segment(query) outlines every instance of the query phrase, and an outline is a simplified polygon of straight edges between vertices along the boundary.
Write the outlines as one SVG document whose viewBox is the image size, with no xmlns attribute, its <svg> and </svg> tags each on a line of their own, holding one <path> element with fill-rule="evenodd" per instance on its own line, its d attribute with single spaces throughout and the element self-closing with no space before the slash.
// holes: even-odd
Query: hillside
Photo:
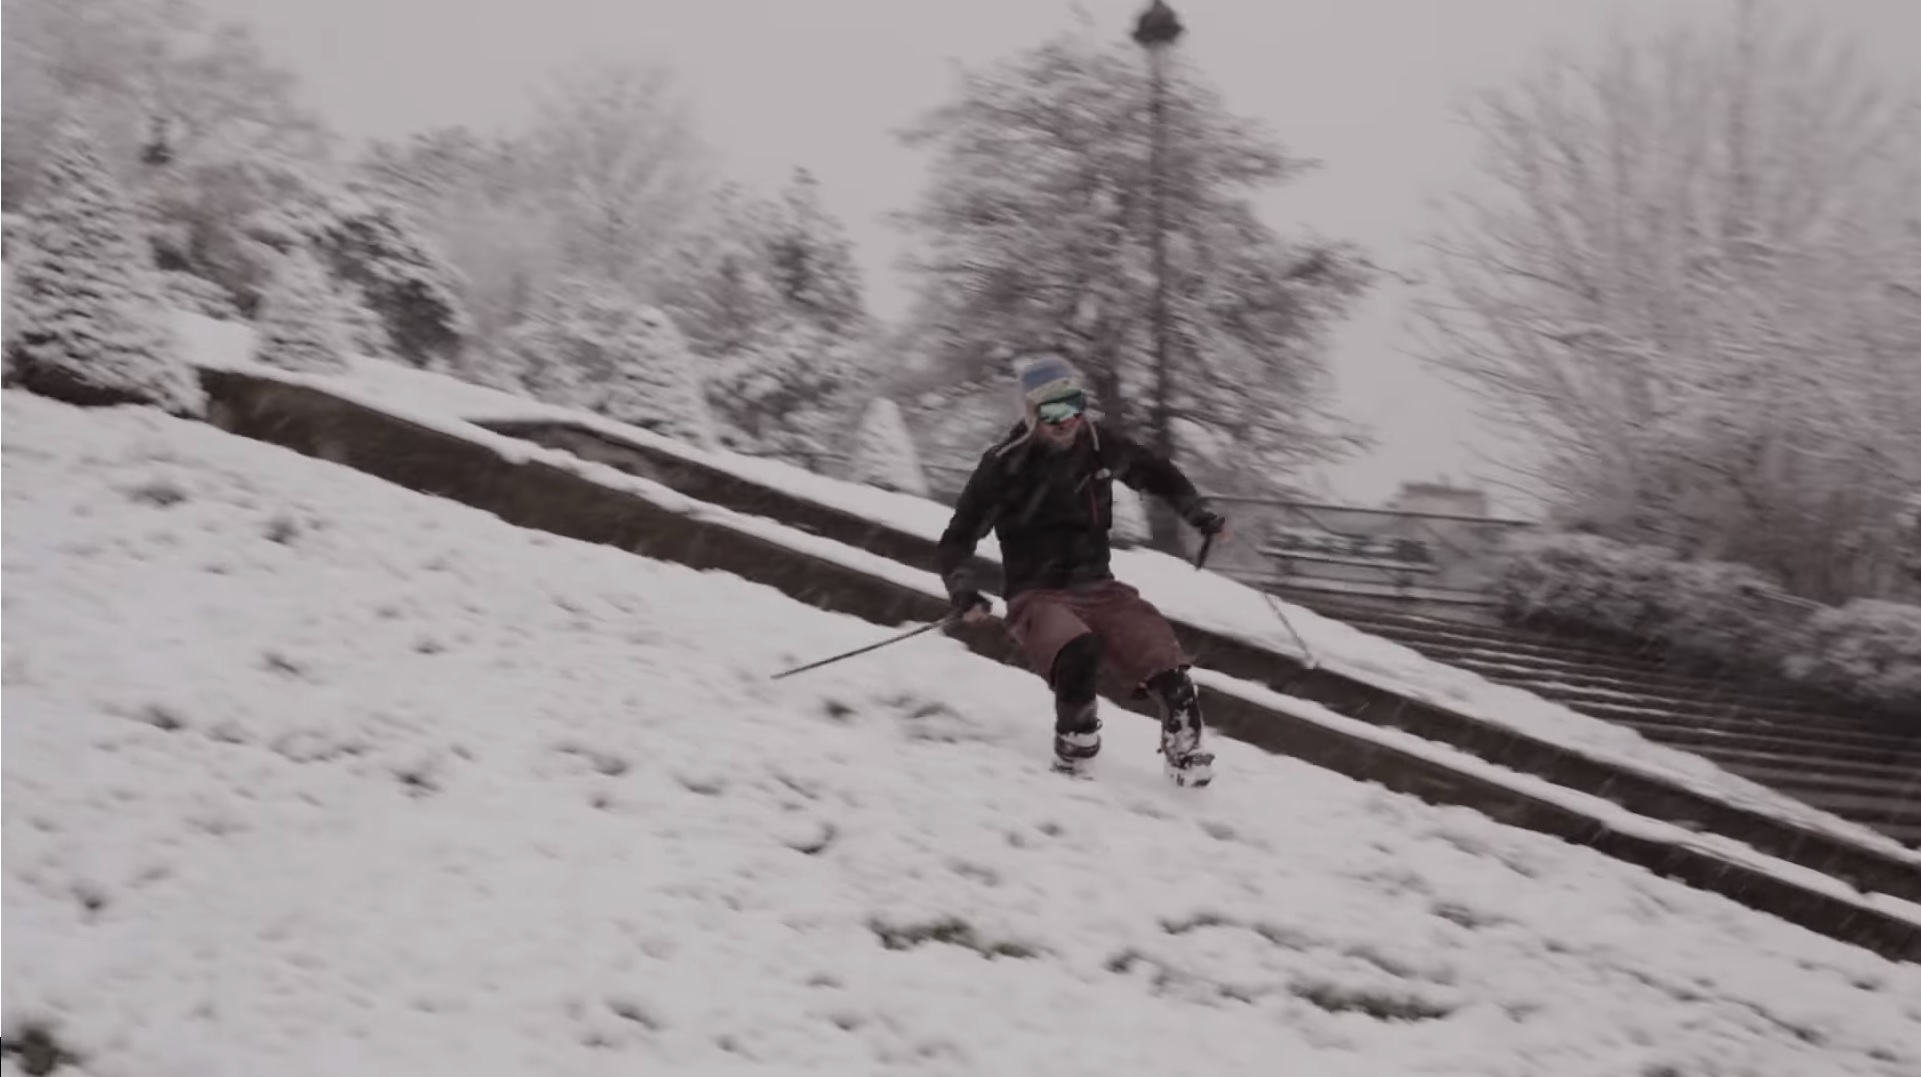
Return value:
<svg viewBox="0 0 1921 1077">
<path fill-rule="evenodd" d="M 1048 702 L 1041 683 L 935 636 L 779 683 L 766 674 L 885 634 L 747 583 L 525 530 L 307 458 L 144 411 L 84 412 L 8 391 L 5 406 L 5 1039 L 48 1035 L 88 1073 L 641 1072 L 1540 1074 L 1905 1074 L 1921 1066 L 1921 973 L 1581 849 L 1223 741 L 1220 783 L 1196 794 L 1162 783 L 1147 723 L 1118 714 L 1095 782 L 1045 774 Z"/>
</svg>

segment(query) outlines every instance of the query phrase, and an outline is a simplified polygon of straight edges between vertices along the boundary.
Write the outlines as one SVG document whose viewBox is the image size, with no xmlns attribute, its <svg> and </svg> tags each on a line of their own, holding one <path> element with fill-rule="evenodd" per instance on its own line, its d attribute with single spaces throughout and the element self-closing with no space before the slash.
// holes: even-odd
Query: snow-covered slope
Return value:
<svg viewBox="0 0 1921 1077">
<path fill-rule="evenodd" d="M 1047 700 L 1041 683 L 935 636 L 779 683 L 768 671 L 877 638 L 874 626 L 793 603 L 766 588 L 548 536 L 306 458 L 144 411 L 84 412 L 9 392 L 5 403 L 5 1034 L 46 1026 L 89 1073 L 848 1073 L 1779 1074 L 1911 1074 L 1921 1067 L 1921 969 L 1892 963 L 1584 850 L 1223 742 L 1221 783 L 1197 794 L 1161 783 L 1146 722 L 1117 713 L 1096 782 L 1046 775 Z"/>
<path fill-rule="evenodd" d="M 1594 718 L 1531 693 L 1501 684 L 1214 573 L 1197 573 L 1187 562 L 1153 551 L 1130 549 L 1116 552 L 1116 571 L 1172 616 L 1288 655 L 1300 652 L 1303 638 L 1318 666 L 1417 700 L 1429 702 L 1571 749 L 1614 766 L 1693 789 L 1715 799 L 1824 831 L 1921 870 L 1921 851 L 1907 849 L 1888 836 L 1731 773 L 1702 756 L 1648 740 L 1629 727 Z M 269 370 L 263 373 L 320 386 L 331 392 L 471 439 L 476 432 L 470 421 L 545 419 L 572 423 L 675 455 L 929 539 L 943 531 L 950 510 L 936 501 L 831 478 L 779 461 L 697 447 L 589 413 L 551 406 L 435 373 L 377 359 L 356 358 L 350 375 L 332 378 L 295 377 Z M 246 327 L 182 313 L 178 325 L 202 366 L 260 371 L 246 360 L 252 332 Z M 988 535 L 980 553 L 997 559 L 997 541 Z"/>
</svg>

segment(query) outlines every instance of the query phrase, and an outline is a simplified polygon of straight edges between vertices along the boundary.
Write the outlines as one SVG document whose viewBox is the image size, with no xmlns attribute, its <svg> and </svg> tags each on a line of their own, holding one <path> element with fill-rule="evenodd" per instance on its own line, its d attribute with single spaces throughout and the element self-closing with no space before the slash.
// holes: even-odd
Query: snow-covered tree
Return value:
<svg viewBox="0 0 1921 1077">
<path fill-rule="evenodd" d="M 716 191 L 703 222 L 691 229 L 663 286 L 664 302 L 706 361 L 709 398 L 728 442 L 744 450 L 771 454 L 811 466 L 835 444 L 843 410 L 842 393 L 859 366 L 869 325 L 858 272 L 844 228 L 822 208 L 814 179 L 799 170 L 778 201 L 764 199 L 731 184 Z"/>
<path fill-rule="evenodd" d="M 1892 539 L 1890 543 L 1895 571 L 1903 577 L 1908 595 L 1921 600 L 1921 491 L 1915 491 L 1903 497 L 1891 523 Z"/>
<path fill-rule="evenodd" d="M 896 402 L 883 397 L 874 400 L 861 417 L 858 437 L 849 465 L 850 477 L 855 481 L 893 491 L 926 497 L 929 492 L 914 444 Z"/>
<path fill-rule="evenodd" d="M 144 223 L 158 264 L 168 272 L 186 274 L 211 282 L 225 293 L 228 304 L 246 318 L 254 315 L 261 295 L 278 269 L 279 252 L 299 242 L 293 235 L 272 242 L 272 224 L 288 214 L 303 214 L 324 198 L 324 181 L 317 175 L 315 163 L 257 147 L 244 136 L 200 138 L 171 155 L 166 165 L 144 168 L 139 174 L 139 199 Z"/>
<path fill-rule="evenodd" d="M 715 442 L 714 424 L 704 395 L 695 356 L 668 315 L 655 306 L 638 306 L 625 336 L 632 342 L 628 357 L 617 364 L 598 409 L 613 419 L 708 447 Z"/>
<path fill-rule="evenodd" d="M 497 335 L 530 316 L 548 292 L 569 276 L 612 281 L 637 297 L 658 302 L 669 276 L 667 261 L 712 186 L 712 159 L 670 70 L 656 65 L 599 63 L 567 68 L 538 92 L 525 127 L 485 133 L 459 127 L 426 131 L 402 143 L 375 144 L 356 164 L 357 172 L 385 195 L 401 202 L 459 274 L 456 288 L 472 321 L 471 338 L 486 348 Z"/>
<path fill-rule="evenodd" d="M 353 280 L 347 280 L 328 274 L 333 292 L 332 298 L 335 322 L 340 328 L 342 346 L 348 354 L 377 357 L 392 357 L 398 354 L 388 323 L 374 308 L 364 289 Z M 468 366 L 463 352 L 458 368 L 463 374 L 467 372 Z"/>
<path fill-rule="evenodd" d="M 106 169 L 124 185 L 132 186 L 140 175 L 191 160 L 269 158 L 317 162 L 325 155 L 327 136 L 323 125 L 297 102 L 295 78 L 268 58 L 245 25 L 211 20 L 205 10 L 187 0 L 6 0 L 3 71 L 4 75 L 4 201 L 9 210 L 21 208 L 38 196 L 34 188 L 58 120 L 76 102 L 95 108 L 94 131 Z"/>
<path fill-rule="evenodd" d="M 692 345 L 705 356 L 726 360 L 763 344 L 772 326 L 782 321 L 784 300 L 774 276 L 769 247 L 780 207 L 731 182 L 718 187 L 707 200 L 703 214 L 676 246 L 660 288 L 663 304 L 683 327 Z"/>
<path fill-rule="evenodd" d="M 954 381 L 1006 376 L 1002 365 L 1013 354 L 1037 348 L 1064 349 L 1087 372 L 1108 418 L 1153 446 L 1165 434 L 1180 461 L 1215 489 L 1269 490 L 1300 466 L 1340 455 L 1344 434 L 1322 407 L 1331 397 L 1321 338 L 1365 282 L 1356 258 L 1340 245 L 1286 241 L 1259 218 L 1251 199 L 1305 169 L 1256 124 L 1232 114 L 1196 73 L 1175 59 L 1168 64 L 1165 191 L 1170 302 L 1174 341 L 1163 395 L 1153 362 L 1150 145 L 1146 80 L 1137 47 L 1074 31 L 964 78 L 957 94 L 907 133 L 908 145 L 932 150 L 931 183 L 906 222 L 918 242 L 911 255 L 920 288 L 914 318 L 922 351 Z"/>
<path fill-rule="evenodd" d="M 867 318 L 862 282 L 852 243 L 842 223 L 828 212 L 821 201 L 818 181 L 806 169 L 797 169 L 782 193 L 781 213 L 774 221 L 766 243 L 772 278 L 785 307 L 795 316 L 827 334 L 845 340 L 862 334 Z"/>
<path fill-rule="evenodd" d="M 127 198 L 105 168 L 91 134 L 83 122 L 72 117 L 54 135 L 22 233 L 22 251 L 12 269 L 8 301 L 17 324 L 9 329 L 12 377 L 29 389 L 80 404 L 151 403 L 178 414 L 198 414 L 205 400 L 195 372 L 180 351 L 161 306 L 158 278 Z"/>
<path fill-rule="evenodd" d="M 890 396 L 900 402 L 935 496 L 947 501 L 957 496 L 985 447 L 1005 436 L 1019 413 L 1013 388 L 1005 379 L 953 383 L 930 372 L 894 370 L 882 383 Z"/>
<path fill-rule="evenodd" d="M 860 367 L 856 346 L 803 323 L 788 322 L 783 329 L 768 329 L 754 345 L 726 357 L 707 361 L 708 396 L 731 439 L 741 448 L 811 465 L 843 440 L 844 396 Z"/>
<path fill-rule="evenodd" d="M 356 298 L 381 318 L 396 355 L 420 367 L 444 367 L 454 364 L 469 325 L 458 291 L 458 272 L 398 203 L 358 193 L 343 193 L 328 201 L 327 212 L 313 221 L 313 233 L 306 237 L 337 278 L 354 286 Z"/>
<path fill-rule="evenodd" d="M 1800 594 L 1830 600 L 1877 591 L 1892 574 L 1892 501 L 1921 480 L 1921 363 L 1921 147 L 1910 106 L 1883 92 L 1843 49 L 1784 24 L 1770 8 L 1743 3 L 1729 26 L 1676 29 L 1647 40 L 1620 38 L 1590 60 L 1555 59 L 1512 87 L 1489 91 L 1468 114 L 1481 136 L 1487 182 L 1460 196 L 1433 240 L 1438 295 L 1425 311 L 1432 363 L 1482 398 L 1489 416 L 1534 450 L 1518 466 L 1569 518 L 1620 541 L 1661 544 L 1689 556 L 1738 561 L 1771 572 Z"/>
<path fill-rule="evenodd" d="M 24 207 L 40 196 L 34 175 L 49 149 L 53 122 L 74 102 L 85 103 L 104 166 L 126 191 L 164 277 L 167 297 L 192 310 L 249 315 L 275 265 L 274 253 L 251 240 L 246 230 L 254 215 L 306 190 L 327 167 L 328 137 L 322 124 L 296 101 L 294 78 L 267 57 L 246 27 L 213 22 L 192 0 L 7 0 L 5 37 L 4 196 L 8 207 Z M 200 278 L 225 295 L 196 286 L 187 278 Z"/>
<path fill-rule="evenodd" d="M 338 320 L 337 298 L 332 284 L 316 258 L 304 248 L 295 248 L 283 255 L 281 267 L 263 296 L 258 313 L 254 354 L 255 361 L 287 370 L 306 373 L 327 374 L 344 372 L 348 367 L 344 350 L 344 331 Z"/>
<path fill-rule="evenodd" d="M 537 99 L 532 127 L 517 143 L 526 155 L 524 175 L 554 208 L 565 271 L 640 288 L 653 284 L 664 254 L 711 184 L 712 154 L 695 131 L 690 111 L 667 67 L 626 63 L 593 63 L 564 70 Z"/>
<path fill-rule="evenodd" d="M 538 187 L 525 150 L 516 146 L 515 136 L 487 136 L 459 127 L 425 131 L 400 144 L 376 143 L 357 165 L 357 173 L 378 193 L 405 206 L 455 269 L 456 288 L 471 321 L 468 344 L 485 348 L 509 327 L 528 316 L 565 269 L 560 236 L 560 211 Z"/>
<path fill-rule="evenodd" d="M 668 315 L 636 300 L 617 285 L 583 279 L 564 281 L 538 313 L 509 332 L 506 347 L 530 392 L 549 402 L 597 411 L 617 420 L 706 446 L 714 441 L 713 423 L 704 396 L 694 355 Z"/>
<path fill-rule="evenodd" d="M 159 274 L 159 285 L 163 304 L 170 308 L 220 320 L 235 321 L 243 318 L 229 293 L 218 284 L 203 277 L 176 270 L 162 270 Z"/>
</svg>

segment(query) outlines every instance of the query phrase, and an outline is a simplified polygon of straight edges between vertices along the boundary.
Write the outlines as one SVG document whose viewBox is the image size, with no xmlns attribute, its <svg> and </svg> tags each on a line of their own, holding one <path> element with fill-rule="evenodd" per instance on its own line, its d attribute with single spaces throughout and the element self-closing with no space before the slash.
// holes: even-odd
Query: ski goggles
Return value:
<svg viewBox="0 0 1921 1077">
<path fill-rule="evenodd" d="M 1085 412 L 1087 405 L 1086 393 L 1079 391 L 1041 402 L 1036 405 L 1036 415 L 1040 422 L 1050 425 L 1057 425 L 1078 417 Z"/>
</svg>

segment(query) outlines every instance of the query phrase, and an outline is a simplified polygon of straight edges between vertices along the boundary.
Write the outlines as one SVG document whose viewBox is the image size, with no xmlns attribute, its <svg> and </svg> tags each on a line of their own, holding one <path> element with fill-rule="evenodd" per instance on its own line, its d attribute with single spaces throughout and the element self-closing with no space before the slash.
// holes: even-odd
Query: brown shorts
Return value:
<svg viewBox="0 0 1921 1077">
<path fill-rule="evenodd" d="M 1112 579 L 1063 588 L 1024 591 L 1009 603 L 1008 628 L 1023 650 L 1033 671 L 1048 678 L 1056 656 L 1063 645 L 1083 634 L 1092 631 L 1102 642 L 1104 659 L 1125 675 L 1129 683 L 1138 683 L 1158 672 L 1190 663 L 1164 616 L 1132 587 Z"/>
</svg>

